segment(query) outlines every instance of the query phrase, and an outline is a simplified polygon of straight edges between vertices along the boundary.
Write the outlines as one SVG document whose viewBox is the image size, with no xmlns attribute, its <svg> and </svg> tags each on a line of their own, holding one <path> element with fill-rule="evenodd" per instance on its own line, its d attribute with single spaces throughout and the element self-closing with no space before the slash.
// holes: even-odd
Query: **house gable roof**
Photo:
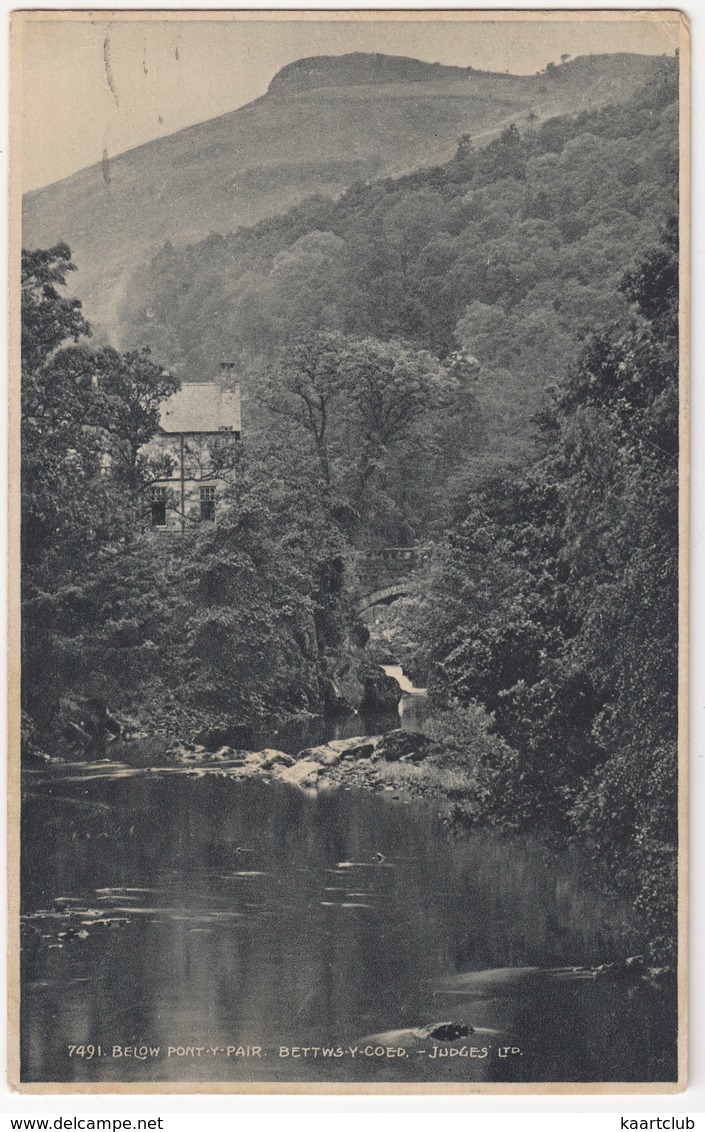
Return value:
<svg viewBox="0 0 705 1132">
<path fill-rule="evenodd" d="M 216 433 L 226 430 L 240 433 L 241 427 L 240 395 L 239 388 L 233 391 L 225 391 L 218 382 L 210 383 L 183 383 L 179 391 L 163 402 L 160 408 L 160 428 L 163 432 L 180 434 L 195 433 Z"/>
</svg>

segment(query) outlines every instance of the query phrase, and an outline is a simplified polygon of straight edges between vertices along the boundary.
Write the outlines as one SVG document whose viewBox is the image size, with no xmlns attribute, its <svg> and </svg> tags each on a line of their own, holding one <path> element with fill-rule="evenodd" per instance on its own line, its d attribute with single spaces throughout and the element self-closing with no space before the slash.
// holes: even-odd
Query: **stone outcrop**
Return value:
<svg viewBox="0 0 705 1132">
<path fill-rule="evenodd" d="M 306 758 L 296 762 L 293 766 L 283 769 L 279 775 L 279 779 L 284 782 L 301 787 L 314 784 L 315 780 L 323 769 L 322 764 L 309 758 Z"/>
<path fill-rule="evenodd" d="M 397 681 L 385 673 L 380 667 L 376 670 L 365 675 L 363 696 L 358 709 L 362 714 L 374 712 L 393 712 L 397 710 L 401 696 L 401 690 Z"/>
<path fill-rule="evenodd" d="M 167 744 L 156 735 L 140 743 L 123 742 L 115 752 L 118 761 L 112 763 L 133 774 L 183 774 L 198 778 L 213 776 L 232 779 L 259 778 L 268 782 L 281 782 L 306 790 L 342 786 L 346 788 L 360 787 L 393 792 L 399 787 L 389 782 L 390 770 L 383 769 L 390 763 L 415 763 L 436 748 L 423 735 L 398 729 L 381 735 L 361 735 L 338 739 L 300 750 L 295 757 L 274 747 L 253 751 L 224 744 L 215 749 L 208 749 L 202 744 L 186 741 L 174 741 Z M 413 776 L 409 781 L 412 790 L 419 784 Z"/>
<path fill-rule="evenodd" d="M 384 733 L 377 747 L 377 755 L 388 762 L 403 760 L 413 762 L 418 762 L 424 759 L 432 752 L 434 745 L 431 739 L 421 733 L 406 731 L 400 728 Z"/>
<path fill-rule="evenodd" d="M 136 771 L 155 773 L 166 772 L 191 774 L 197 777 L 212 775 L 235 778 L 262 777 L 269 781 L 279 781 L 305 789 L 315 788 L 317 781 L 344 760 L 367 765 L 376 759 L 376 750 L 383 737 L 356 736 L 346 739 L 332 740 L 328 743 L 299 751 L 295 757 L 278 749 L 268 748 L 258 751 L 245 750 L 223 745 L 216 750 L 208 750 L 204 745 L 187 741 L 175 741 L 166 746 L 135 750 L 135 760 L 129 759 L 129 743 L 121 753 Z"/>
</svg>

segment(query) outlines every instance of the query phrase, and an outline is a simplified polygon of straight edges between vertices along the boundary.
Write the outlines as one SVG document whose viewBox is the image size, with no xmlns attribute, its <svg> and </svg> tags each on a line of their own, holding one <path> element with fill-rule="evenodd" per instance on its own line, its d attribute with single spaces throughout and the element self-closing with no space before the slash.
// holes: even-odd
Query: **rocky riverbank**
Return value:
<svg viewBox="0 0 705 1132">
<path fill-rule="evenodd" d="M 29 763 L 69 764 L 82 777 L 125 777 L 186 775 L 195 778 L 215 777 L 236 780 L 255 778 L 271 783 L 282 783 L 311 794 L 332 789 L 357 789 L 387 793 L 392 797 L 437 799 L 466 809 L 472 805 L 472 781 L 467 772 L 445 766 L 443 748 L 423 734 L 397 728 L 381 734 L 353 736 L 302 749 L 295 756 L 273 747 L 257 750 L 237 749 L 224 745 L 216 749 L 208 749 L 202 744 L 178 741 L 167 744 L 160 735 L 119 740 L 110 745 L 110 757 L 74 759 L 33 751 Z"/>
<path fill-rule="evenodd" d="M 234 717 L 224 704 L 223 710 L 195 710 L 187 707 L 174 692 L 147 694 L 145 702 L 111 705 L 101 698 L 81 695 L 65 695 L 56 706 L 50 727 L 38 728 L 31 716 L 22 712 L 22 750 L 25 755 L 40 755 L 57 747 L 68 747 L 72 754 L 94 758 L 106 753 L 115 741 L 130 742 L 157 737 L 164 739 L 178 735 L 192 752 L 214 752 L 226 746 L 238 751 L 255 751 L 266 739 L 290 728 L 295 730 L 317 721 L 353 719 L 359 713 L 366 718 L 396 714 L 402 693 L 399 681 L 387 673 L 389 657 L 382 653 L 372 656 L 359 646 L 354 655 L 330 663 L 328 674 L 323 681 L 320 702 L 312 707 L 304 705 L 283 705 L 280 711 L 256 719 Z"/>
<path fill-rule="evenodd" d="M 296 756 L 271 748 L 255 751 L 237 751 L 225 746 L 211 753 L 198 745 L 176 743 L 167 748 L 159 761 L 162 767 L 183 768 L 198 776 L 213 774 L 235 778 L 260 777 L 272 782 L 282 782 L 306 791 L 313 791 L 337 788 L 356 788 L 393 793 L 400 792 L 416 796 L 453 798 L 460 796 L 468 785 L 457 771 L 447 770 L 437 764 L 441 754 L 436 744 L 423 734 L 397 729 L 379 735 L 363 735 L 337 740 L 301 750 Z"/>
</svg>

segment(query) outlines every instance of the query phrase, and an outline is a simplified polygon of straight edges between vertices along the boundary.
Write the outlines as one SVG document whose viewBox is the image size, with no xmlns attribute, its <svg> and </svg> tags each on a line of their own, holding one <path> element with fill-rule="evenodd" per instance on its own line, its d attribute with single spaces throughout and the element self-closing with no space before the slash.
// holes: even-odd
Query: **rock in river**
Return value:
<svg viewBox="0 0 705 1132">
<path fill-rule="evenodd" d="M 403 759 L 414 762 L 421 761 L 430 754 L 433 746 L 432 740 L 419 732 L 411 732 L 401 729 L 396 729 L 385 733 L 377 747 L 377 755 L 389 762 Z"/>
<path fill-rule="evenodd" d="M 262 758 L 262 770 L 268 770 L 275 766 L 292 767 L 295 763 L 294 758 L 285 752 L 275 749 L 265 748 L 259 753 Z"/>
<path fill-rule="evenodd" d="M 379 739 L 375 737 L 367 738 L 362 735 L 345 739 L 332 740 L 327 743 L 300 751 L 297 757 L 299 759 L 308 759 L 318 762 L 321 766 L 330 767 L 349 756 L 359 758 L 368 757 L 372 754 Z"/>
<path fill-rule="evenodd" d="M 363 697 L 359 707 L 359 712 L 366 713 L 396 711 L 401 697 L 401 689 L 398 681 L 379 668 L 365 676 Z"/>
<path fill-rule="evenodd" d="M 454 1044 L 469 1038 L 476 1039 L 498 1035 L 499 1031 L 483 1027 L 477 1028 L 465 1022 L 436 1022 L 420 1027 L 388 1031 L 367 1036 L 361 1039 L 361 1043 L 366 1043 L 384 1046 L 394 1046 L 411 1049 L 431 1043 Z"/>
<path fill-rule="evenodd" d="M 284 770 L 279 777 L 281 781 L 294 785 L 301 786 L 310 786 L 314 784 L 317 777 L 323 769 L 321 763 L 308 759 L 302 759 Z"/>
</svg>

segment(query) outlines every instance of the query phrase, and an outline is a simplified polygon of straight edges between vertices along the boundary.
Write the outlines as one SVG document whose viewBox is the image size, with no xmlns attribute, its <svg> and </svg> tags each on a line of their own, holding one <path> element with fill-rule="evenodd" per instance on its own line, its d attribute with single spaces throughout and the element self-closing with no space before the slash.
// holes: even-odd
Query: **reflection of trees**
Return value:
<svg viewBox="0 0 705 1132">
<path fill-rule="evenodd" d="M 595 960 L 595 939 L 606 914 L 601 900 L 577 883 L 569 865 L 558 869 L 538 847 L 485 837 L 466 842 L 441 840 L 433 812 L 386 804 L 371 796 L 322 795 L 314 802 L 298 791 L 245 782 L 180 777 L 92 783 L 90 799 L 110 799 L 110 808 L 72 823 L 64 806 L 44 811 L 50 865 L 33 865 L 44 886 L 26 888 L 45 903 L 58 891 L 81 895 L 89 908 L 97 903 L 96 889 L 122 886 L 156 890 L 136 896 L 134 907 L 161 909 L 153 914 L 133 914 L 127 927 L 117 930 L 93 928 L 88 939 L 44 954 L 29 978 L 52 980 L 47 991 L 26 987 L 26 1047 L 36 1077 L 95 1079 L 88 1063 L 66 1062 L 62 1043 L 89 1040 L 127 1044 L 263 1045 L 356 1043 L 364 1034 L 427 1024 L 449 1007 L 433 993 L 438 980 L 461 970 Z M 108 1080 L 237 1079 L 280 1073 L 286 1078 L 326 1079 L 328 1073 L 369 1079 L 382 1071 L 369 1065 L 261 1065 L 243 1060 L 129 1062 L 105 1059 L 100 1068 Z M 508 1022 L 507 1010 L 525 1030 L 534 1004 L 483 1002 L 453 999 L 453 1010 L 461 1022 L 490 1026 Z M 543 1029 L 564 1025 L 547 1017 L 546 998 L 540 1018 Z M 490 1071 L 490 1060 L 472 1066 L 473 1079 Z M 97 904 L 106 911 L 121 905 L 119 895 Z M 380 850 L 390 864 L 380 868 L 372 859 Z M 362 867 L 335 870 L 340 861 L 358 862 Z M 546 1033 L 537 1033 L 535 1048 L 546 1048 Z M 341 908 L 345 902 L 369 904 L 371 908 Z M 388 1080 L 403 1071 L 385 1065 Z M 246 870 L 265 874 L 249 878 L 235 875 Z"/>
</svg>

